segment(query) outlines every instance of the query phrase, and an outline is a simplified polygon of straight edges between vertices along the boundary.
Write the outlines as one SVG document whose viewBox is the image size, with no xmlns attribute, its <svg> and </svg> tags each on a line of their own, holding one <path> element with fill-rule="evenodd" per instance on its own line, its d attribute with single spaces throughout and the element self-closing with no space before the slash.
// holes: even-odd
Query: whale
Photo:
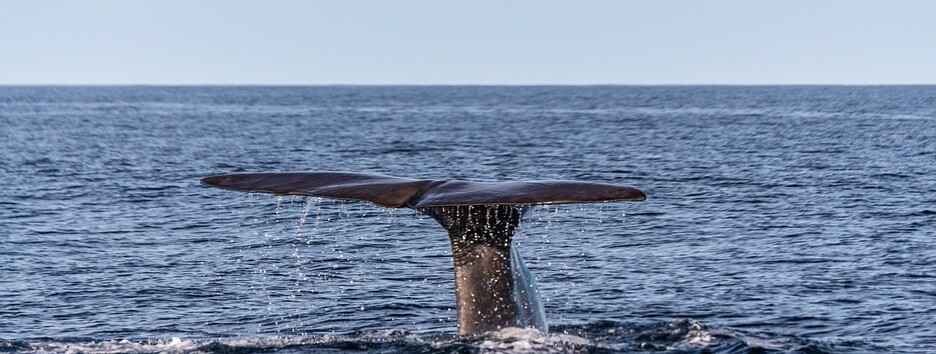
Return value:
<svg viewBox="0 0 936 354">
<path fill-rule="evenodd" d="M 645 201 L 646 195 L 638 189 L 613 184 L 579 181 L 547 180 L 542 181 L 482 182 L 451 180 L 414 179 L 352 172 L 323 171 L 319 172 L 275 172 L 223 174 L 200 179 L 202 185 L 239 192 L 305 196 L 365 202 L 388 208 L 410 208 L 431 217 L 447 231 L 452 250 L 458 335 L 474 335 L 510 327 L 533 328 L 545 333 L 548 327 L 540 294 L 513 241 L 513 236 L 527 210 L 532 206 L 540 205 L 632 201 Z"/>
</svg>

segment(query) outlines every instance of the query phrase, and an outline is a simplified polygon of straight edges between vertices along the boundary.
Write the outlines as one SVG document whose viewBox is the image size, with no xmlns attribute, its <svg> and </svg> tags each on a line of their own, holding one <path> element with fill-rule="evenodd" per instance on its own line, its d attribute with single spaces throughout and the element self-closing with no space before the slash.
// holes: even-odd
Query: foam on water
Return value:
<svg viewBox="0 0 936 354">
<path fill-rule="evenodd" d="M 77 354 L 81 353 L 98 354 L 123 353 L 193 353 L 198 351 L 199 346 L 196 342 L 189 340 L 183 340 L 177 337 L 173 337 L 167 341 L 141 341 L 119 340 L 80 342 L 51 342 L 30 344 L 30 351 L 34 353 L 58 353 Z"/>
<path fill-rule="evenodd" d="M 408 352 L 418 348 L 421 352 L 443 353 L 453 349 L 497 353 L 565 353 L 572 352 L 666 350 L 699 351 L 713 346 L 713 340 L 698 322 L 682 321 L 645 327 L 633 327 L 629 326 L 606 329 L 610 336 L 601 336 L 596 333 L 581 332 L 577 334 L 557 333 L 546 334 L 532 328 L 509 328 L 476 336 L 460 337 L 449 334 L 416 334 L 401 330 L 366 331 L 358 334 L 310 336 L 275 336 L 248 338 L 182 339 L 175 337 L 165 340 L 150 340 L 142 341 L 126 340 L 15 343 L 6 348 L 13 352 L 52 353 L 226 353 L 322 350 L 344 348 L 378 349 L 382 352 Z"/>
<path fill-rule="evenodd" d="M 710 328 L 695 320 L 685 319 L 671 322 L 640 324 L 601 322 L 576 326 L 561 326 L 558 333 L 546 334 L 532 328 L 508 328 L 479 335 L 463 337 L 447 334 L 418 334 L 399 329 L 371 331 L 350 334 L 291 336 L 287 335 L 206 339 L 208 338 L 186 339 L 175 337 L 163 340 L 52 341 L 18 342 L 0 342 L 0 349 L 6 352 L 28 353 L 232 353 L 271 352 L 295 353 L 343 351 L 393 353 L 441 353 L 464 352 L 506 353 L 628 353 L 665 351 L 683 353 L 740 353 L 783 352 L 831 353 L 854 350 L 855 346 L 885 350 L 870 343 L 858 342 L 833 344 L 787 336 L 765 337 L 765 334 L 749 333 L 726 329 Z"/>
</svg>

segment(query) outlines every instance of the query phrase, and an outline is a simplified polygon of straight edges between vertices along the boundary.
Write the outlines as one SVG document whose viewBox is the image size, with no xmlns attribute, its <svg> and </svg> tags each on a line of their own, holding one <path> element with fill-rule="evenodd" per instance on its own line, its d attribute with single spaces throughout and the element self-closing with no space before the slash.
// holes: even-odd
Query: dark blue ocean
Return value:
<svg viewBox="0 0 936 354">
<path fill-rule="evenodd" d="M 563 352 L 602 353 L 658 351 L 677 353 L 936 353 L 936 87 L 718 87 L 340 87 L 0 87 L 0 352 L 340 353 Z M 269 171 L 352 171 L 413 178 L 494 181 L 556 179 L 614 183 L 639 188 L 649 196 L 645 202 L 542 206 L 528 214 L 515 238 L 544 298 L 550 333 L 513 329 L 471 337 L 456 337 L 454 286 L 449 238 L 434 220 L 408 209 L 384 209 L 369 204 L 231 192 L 200 186 L 198 178 L 222 173 Z"/>
</svg>

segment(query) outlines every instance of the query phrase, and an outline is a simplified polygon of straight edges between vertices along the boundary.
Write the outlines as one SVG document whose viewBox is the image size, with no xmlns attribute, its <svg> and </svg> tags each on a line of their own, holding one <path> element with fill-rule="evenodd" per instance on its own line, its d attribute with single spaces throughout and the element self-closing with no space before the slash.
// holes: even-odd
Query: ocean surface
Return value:
<svg viewBox="0 0 936 354">
<path fill-rule="evenodd" d="M 936 86 L 861 87 L 706 87 L 336 87 L 0 87 L 0 352 L 351 353 L 551 352 L 796 353 L 936 353 Z M 200 177 L 234 172 L 332 171 L 373 173 L 415 178 L 497 181 L 557 179 L 615 183 L 639 188 L 649 196 L 645 202 L 539 207 L 528 214 L 515 240 L 543 295 L 550 332 L 513 328 L 472 337 L 457 337 L 451 251 L 446 233 L 432 219 L 407 209 L 385 209 L 368 204 L 223 191 L 198 185 Z"/>
</svg>

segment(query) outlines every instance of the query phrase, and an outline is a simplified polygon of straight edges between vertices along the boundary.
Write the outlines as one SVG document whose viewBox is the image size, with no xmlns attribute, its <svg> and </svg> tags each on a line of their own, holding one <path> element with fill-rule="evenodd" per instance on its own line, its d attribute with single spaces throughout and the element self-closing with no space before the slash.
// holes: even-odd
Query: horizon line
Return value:
<svg viewBox="0 0 936 354">
<path fill-rule="evenodd" d="M 936 86 L 936 83 L 0 83 L 0 87 L 219 87 L 228 86 L 251 87 L 621 87 L 663 87 L 686 86 L 753 87 L 764 86 L 852 86 L 856 87 L 879 86 Z"/>
</svg>

